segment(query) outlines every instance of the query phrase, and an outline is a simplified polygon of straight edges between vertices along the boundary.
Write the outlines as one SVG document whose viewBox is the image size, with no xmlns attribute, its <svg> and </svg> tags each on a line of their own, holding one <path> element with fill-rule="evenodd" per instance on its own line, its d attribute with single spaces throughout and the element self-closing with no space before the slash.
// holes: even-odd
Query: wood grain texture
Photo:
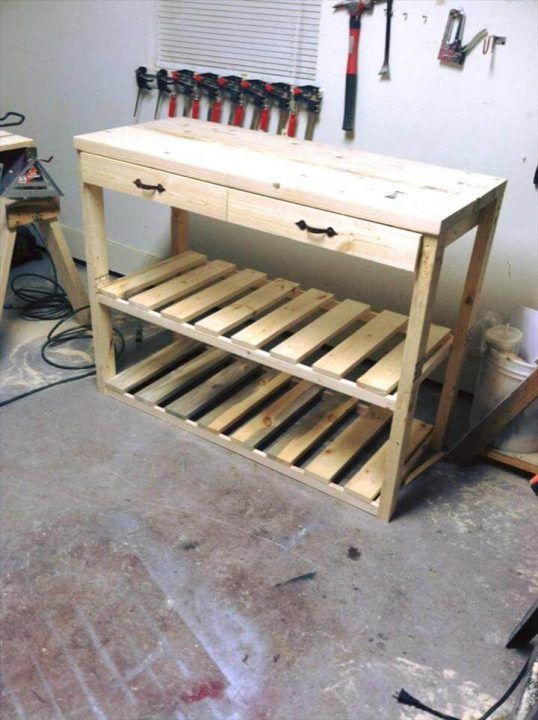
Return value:
<svg viewBox="0 0 538 720">
<path fill-rule="evenodd" d="M 227 275 L 233 273 L 235 266 L 231 263 L 219 260 L 214 260 L 181 275 L 177 276 L 135 295 L 129 299 L 132 304 L 148 309 L 155 309 L 171 303 L 204 287 Z"/>
<path fill-rule="evenodd" d="M 195 324 L 196 328 L 214 335 L 222 335 L 234 329 L 248 320 L 255 318 L 285 298 L 299 284 L 281 278 L 268 282 L 260 288 L 252 292 L 233 303 L 199 321 Z"/>
<path fill-rule="evenodd" d="M 272 370 L 265 370 L 258 379 L 248 383 L 232 397 L 200 419 L 199 422 L 212 432 L 223 433 L 249 413 L 255 409 L 291 381 L 291 376 Z"/>
<path fill-rule="evenodd" d="M 367 304 L 352 300 L 344 300 L 315 320 L 272 349 L 271 354 L 276 357 L 293 362 L 299 362 L 338 335 L 358 320 L 371 307 Z"/>
<path fill-rule="evenodd" d="M 312 365 L 316 370 L 332 377 L 342 378 L 391 339 L 396 333 L 404 328 L 408 317 L 390 311 L 384 310 L 358 330 L 353 333 Z"/>
<path fill-rule="evenodd" d="M 389 421 L 392 413 L 379 408 L 365 408 L 361 407 L 357 417 L 332 440 L 323 451 L 314 457 L 305 467 L 306 471 L 326 482 L 332 481 L 369 442 L 378 434 Z"/>
<path fill-rule="evenodd" d="M 229 358 L 229 354 L 217 349 L 213 348 L 206 350 L 197 356 L 153 382 L 135 394 L 139 400 L 152 405 L 166 402 L 169 398 L 208 372 L 222 364 Z"/>
<path fill-rule="evenodd" d="M 345 486 L 346 491 L 351 492 L 365 499 L 372 501 L 379 495 L 385 476 L 385 470 L 389 446 L 387 441 L 346 483 Z M 408 459 L 413 452 L 425 441 L 431 431 L 432 426 L 418 420 L 413 420 L 411 425 L 410 438 L 405 453 L 405 459 Z"/>
<path fill-rule="evenodd" d="M 289 464 L 296 464 L 305 453 L 322 440 L 332 430 L 334 426 L 348 414 L 358 402 L 354 400 L 330 393 L 324 393 L 322 400 L 311 410 L 297 421 L 272 445 L 267 450 L 268 455 Z"/>
<path fill-rule="evenodd" d="M 168 405 L 166 411 L 183 418 L 188 418 L 197 413 L 201 412 L 207 407 L 229 392 L 240 383 L 248 382 L 253 375 L 258 371 L 259 365 L 243 360 L 236 360 L 209 378 Z"/>
<path fill-rule="evenodd" d="M 204 264 L 207 260 L 206 256 L 193 251 L 188 251 L 183 254 L 171 257 L 148 267 L 115 280 L 101 287 L 100 292 L 110 297 L 124 299 L 141 292 L 152 285 L 164 282 L 182 273 Z"/>
<path fill-rule="evenodd" d="M 504 181 L 500 179 L 403 160 L 288 138 L 273 136 L 266 138 L 260 133 L 188 119 L 170 119 L 93 133 L 76 137 L 75 146 L 84 154 L 91 154 L 184 177 L 243 191 L 404 229 L 435 235 L 474 210 L 478 204 L 485 205 Z M 97 167 L 83 179 L 95 183 L 104 181 Z"/>
<path fill-rule="evenodd" d="M 266 315 L 234 335 L 232 339 L 239 344 L 253 348 L 261 347 L 288 329 L 309 317 L 332 298 L 332 294 L 311 288 L 279 308 Z"/>
<path fill-rule="evenodd" d="M 110 380 L 107 385 L 116 391 L 127 392 L 140 385 L 149 381 L 157 375 L 173 366 L 201 345 L 195 341 L 187 338 L 182 338 L 178 340 L 125 369 Z"/>
<path fill-rule="evenodd" d="M 254 448 L 276 431 L 286 422 L 290 421 L 293 417 L 300 413 L 322 392 L 320 388 L 305 381 L 301 381 L 242 426 L 232 433 L 231 438 L 247 447 Z"/>
<path fill-rule="evenodd" d="M 229 277 L 166 308 L 163 312 L 165 316 L 187 322 L 229 301 L 253 287 L 260 284 L 266 277 L 265 273 L 246 269 L 233 274 Z"/>
<path fill-rule="evenodd" d="M 360 386 L 375 392 L 386 395 L 394 391 L 398 385 L 401 376 L 404 351 L 406 341 L 403 341 L 389 352 L 371 368 L 357 379 L 357 384 Z M 424 354 L 424 359 L 430 355 L 450 336 L 451 332 L 449 328 L 432 325 L 429 332 Z"/>
</svg>

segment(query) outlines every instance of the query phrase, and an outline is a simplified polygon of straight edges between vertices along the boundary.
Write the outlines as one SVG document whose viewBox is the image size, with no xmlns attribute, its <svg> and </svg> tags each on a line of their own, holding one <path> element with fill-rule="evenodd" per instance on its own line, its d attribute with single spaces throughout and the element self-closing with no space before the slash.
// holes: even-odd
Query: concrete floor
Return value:
<svg viewBox="0 0 538 720">
<path fill-rule="evenodd" d="M 503 648 L 507 635 L 536 596 L 536 501 L 523 478 L 484 463 L 461 470 L 439 465 L 405 490 L 397 519 L 390 526 L 278 474 L 98 394 L 91 378 L 41 392 L 2 408 L 3 680 L 0 709 L 2 720 L 93 720 L 426 720 L 432 716 L 398 705 L 391 695 L 403 687 L 426 703 L 469 720 L 478 716 L 504 691 L 521 666 L 525 656 Z M 23 323 L 9 310 L 2 328 L 5 397 L 52 378 L 39 359 L 37 349 L 49 323 Z M 286 584 L 286 580 L 309 573 L 311 578 Z M 493 717 L 508 717 L 509 705 Z"/>
</svg>

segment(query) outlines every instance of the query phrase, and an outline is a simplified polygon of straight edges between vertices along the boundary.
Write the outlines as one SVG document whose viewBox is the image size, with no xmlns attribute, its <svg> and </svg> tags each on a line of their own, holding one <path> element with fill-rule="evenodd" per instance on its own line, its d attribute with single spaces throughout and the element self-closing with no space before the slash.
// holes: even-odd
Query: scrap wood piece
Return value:
<svg viewBox="0 0 538 720">
<path fill-rule="evenodd" d="M 538 369 L 535 369 L 517 388 L 498 404 L 447 453 L 445 458 L 448 462 L 457 463 L 464 463 L 482 451 L 495 436 L 509 423 L 531 404 L 538 396 Z"/>
</svg>

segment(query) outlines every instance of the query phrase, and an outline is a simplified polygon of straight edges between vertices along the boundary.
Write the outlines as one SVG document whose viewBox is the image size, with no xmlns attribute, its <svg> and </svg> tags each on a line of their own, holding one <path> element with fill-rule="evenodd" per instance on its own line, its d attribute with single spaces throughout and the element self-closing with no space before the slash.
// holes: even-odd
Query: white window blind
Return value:
<svg viewBox="0 0 538 720">
<path fill-rule="evenodd" d="M 258 76 L 266 79 L 290 81 L 299 84 L 315 80 L 316 76 L 321 0 L 157 0 L 158 64 L 162 67 L 172 69 L 183 67 L 215 72 L 221 74 L 246 74 L 251 77 Z"/>
</svg>

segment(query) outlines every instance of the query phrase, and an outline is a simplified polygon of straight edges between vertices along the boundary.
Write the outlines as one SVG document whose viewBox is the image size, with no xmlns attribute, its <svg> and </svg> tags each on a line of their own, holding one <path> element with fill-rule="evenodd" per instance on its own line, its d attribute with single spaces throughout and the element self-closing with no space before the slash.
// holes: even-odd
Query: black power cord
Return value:
<svg viewBox="0 0 538 720">
<path fill-rule="evenodd" d="M 21 318 L 28 320 L 59 320 L 49 332 L 41 349 L 41 356 L 47 364 L 58 369 L 74 371 L 87 370 L 88 372 L 55 381 L 0 402 L 1 407 L 49 388 L 95 375 L 95 363 L 77 364 L 71 365 L 58 362 L 50 357 L 50 352 L 62 345 L 82 340 L 91 340 L 93 337 L 91 324 L 78 325 L 59 330 L 62 325 L 80 312 L 89 308 L 88 305 L 75 309 L 72 308 L 65 291 L 59 282 L 56 268 L 53 259 L 45 246 L 38 229 L 34 227 L 43 244 L 38 247 L 47 254 L 52 272 L 53 278 L 37 273 L 21 273 L 12 279 L 10 286 L 15 296 L 24 303 L 11 309 L 17 309 Z M 125 350 L 125 338 L 117 328 L 112 329 L 119 342 L 115 347 L 118 358 Z M 24 278 L 38 279 L 46 285 L 41 287 L 35 284 L 24 286 L 19 281 Z"/>
<path fill-rule="evenodd" d="M 399 703 L 420 709 L 436 717 L 446 720 L 461 720 L 454 716 L 445 714 L 439 711 L 435 710 L 419 701 L 402 688 L 399 693 L 395 698 Z M 492 705 L 484 714 L 480 716 L 477 720 L 486 720 L 510 697 L 525 675 L 531 662 L 529 657 L 517 676 L 499 700 Z"/>
</svg>

